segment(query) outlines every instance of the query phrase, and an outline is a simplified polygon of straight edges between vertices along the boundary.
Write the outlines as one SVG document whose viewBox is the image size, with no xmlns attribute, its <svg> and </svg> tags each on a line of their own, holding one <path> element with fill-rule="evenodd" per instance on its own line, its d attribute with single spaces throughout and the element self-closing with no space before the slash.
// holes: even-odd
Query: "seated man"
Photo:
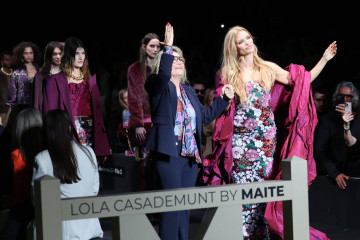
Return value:
<svg viewBox="0 0 360 240">
<path fill-rule="evenodd" d="M 314 155 L 317 163 L 318 175 L 328 175 L 334 179 L 339 187 L 339 188 L 344 189 L 346 188 L 346 180 L 350 177 L 359 177 L 352 174 L 354 171 L 349 168 L 349 162 L 352 157 L 348 147 L 345 142 L 344 135 L 344 131 L 345 131 L 342 117 L 345 112 L 345 102 L 352 102 L 352 114 L 354 118 L 350 127 L 352 135 L 359 140 L 360 134 L 360 118 L 355 114 L 358 112 L 359 102 L 359 90 L 350 82 L 345 82 L 345 81 L 338 84 L 333 95 L 333 99 L 334 109 L 327 113 L 322 117 L 320 118 L 315 132 L 314 141 Z"/>
<path fill-rule="evenodd" d="M 194 81 L 192 85 L 192 86 L 194 89 L 196 93 L 198 98 L 203 105 L 204 103 L 204 99 L 205 87 L 204 83 L 203 83 L 200 81 Z"/>
<path fill-rule="evenodd" d="M 350 128 L 352 120 L 353 120 L 355 116 L 350 112 L 346 112 L 343 116 L 344 123 L 343 128 L 344 126 L 344 139 L 347 146 L 348 146 L 350 158 L 346 165 L 347 169 L 348 176 L 346 177 L 353 176 L 351 177 L 356 178 L 360 179 L 360 143 L 357 139 L 357 138 L 353 136 Z M 346 181 L 342 184 L 346 186 Z"/>
<path fill-rule="evenodd" d="M 313 95 L 314 103 L 315 105 L 318 118 L 326 113 L 329 109 L 328 110 L 329 95 L 328 90 L 324 88 L 315 88 L 317 87 L 313 88 Z"/>
</svg>

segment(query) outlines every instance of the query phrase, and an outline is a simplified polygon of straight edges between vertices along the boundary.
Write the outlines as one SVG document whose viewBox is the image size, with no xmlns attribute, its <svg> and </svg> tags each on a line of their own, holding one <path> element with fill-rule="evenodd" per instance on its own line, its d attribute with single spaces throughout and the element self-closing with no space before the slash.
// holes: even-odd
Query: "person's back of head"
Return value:
<svg viewBox="0 0 360 240">
<path fill-rule="evenodd" d="M 33 161 L 35 155 L 41 151 L 42 147 L 42 123 L 43 125 L 42 117 L 40 111 L 32 107 L 28 107 L 20 111 L 15 120 L 14 127 L 12 130 L 13 134 L 12 138 L 13 148 L 19 148 L 23 156 L 26 161 Z"/>
<path fill-rule="evenodd" d="M 53 166 L 54 174 L 55 177 L 59 178 L 61 183 L 66 183 L 68 184 L 75 183 L 81 180 L 78 174 L 78 163 L 73 149 L 73 145 L 72 122 L 68 114 L 63 110 L 59 109 L 55 109 L 47 112 L 44 117 L 44 137 L 45 147 L 48 151 L 50 155 Z M 91 160 L 91 156 L 86 148 L 79 144 L 77 145 L 84 150 Z"/>
</svg>

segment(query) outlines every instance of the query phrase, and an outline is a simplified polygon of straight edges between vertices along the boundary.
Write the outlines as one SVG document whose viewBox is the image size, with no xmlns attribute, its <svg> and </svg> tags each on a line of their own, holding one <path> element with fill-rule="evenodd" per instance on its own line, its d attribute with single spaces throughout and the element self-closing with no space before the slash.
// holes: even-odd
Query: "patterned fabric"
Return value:
<svg viewBox="0 0 360 240">
<path fill-rule="evenodd" d="M 33 85 L 34 77 L 28 77 L 26 69 L 18 69 L 13 72 L 10 81 L 7 104 L 11 105 L 12 106 L 19 104 L 26 104 L 33 105 L 33 94 L 32 96 L 33 89 Z"/>
<path fill-rule="evenodd" d="M 180 84 L 181 93 L 182 97 L 178 95 L 178 99 L 177 110 L 175 121 L 175 126 L 174 130 L 175 136 L 178 136 L 178 140 L 182 140 L 182 148 L 181 155 L 188 157 L 195 157 L 197 162 L 201 163 L 201 160 L 196 142 L 194 135 L 196 131 L 196 115 L 195 111 L 188 98 L 182 86 Z"/>
<path fill-rule="evenodd" d="M 92 147 L 93 141 L 93 124 L 91 102 L 91 95 L 89 83 L 85 80 L 80 83 L 74 83 L 72 82 L 68 84 L 69 88 L 70 100 L 71 104 L 72 114 L 74 118 L 75 127 L 81 144 L 87 146 Z"/>
<path fill-rule="evenodd" d="M 271 175 L 273 159 L 276 143 L 276 128 L 273 114 L 270 107 L 270 100 L 271 98 L 270 91 L 265 91 L 258 82 L 251 81 L 246 83 L 246 87 L 248 99 L 247 103 L 243 105 L 237 103 L 234 121 L 234 132 L 232 140 L 233 161 L 232 176 L 232 182 L 235 183 L 261 182 L 268 179 L 268 176 Z M 269 239 L 268 227 L 264 215 L 266 204 L 261 202 L 260 204 L 245 204 L 243 207 L 243 235 L 252 239 Z"/>
<path fill-rule="evenodd" d="M 128 109 L 124 109 L 122 113 L 122 118 L 123 122 L 130 120 L 129 119 L 130 114 Z"/>
<path fill-rule="evenodd" d="M 93 141 L 93 121 L 91 117 L 88 117 L 74 116 L 74 120 L 77 133 L 78 133 L 79 139 L 81 144 L 87 146 L 92 147 Z"/>
<path fill-rule="evenodd" d="M 164 53 L 167 54 L 172 55 L 173 53 L 173 49 L 169 46 L 165 46 L 164 49 Z"/>
</svg>

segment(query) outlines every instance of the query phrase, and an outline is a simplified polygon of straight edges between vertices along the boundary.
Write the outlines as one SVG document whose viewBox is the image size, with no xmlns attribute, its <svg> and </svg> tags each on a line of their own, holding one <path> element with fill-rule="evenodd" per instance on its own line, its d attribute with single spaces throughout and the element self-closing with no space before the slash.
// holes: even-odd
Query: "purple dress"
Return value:
<svg viewBox="0 0 360 240">
<path fill-rule="evenodd" d="M 33 87 L 34 77 L 28 77 L 27 70 L 25 69 L 16 69 L 12 75 L 11 76 L 8 95 L 8 99 L 7 104 L 13 106 L 19 104 L 28 104 L 32 106 L 33 104 Z"/>
<path fill-rule="evenodd" d="M 77 133 L 79 137 L 80 143 L 87 146 L 92 147 L 93 141 L 93 123 L 91 103 L 91 95 L 89 83 L 85 80 L 80 83 L 74 83 L 72 82 L 68 84 L 69 88 L 71 107 Z"/>
</svg>

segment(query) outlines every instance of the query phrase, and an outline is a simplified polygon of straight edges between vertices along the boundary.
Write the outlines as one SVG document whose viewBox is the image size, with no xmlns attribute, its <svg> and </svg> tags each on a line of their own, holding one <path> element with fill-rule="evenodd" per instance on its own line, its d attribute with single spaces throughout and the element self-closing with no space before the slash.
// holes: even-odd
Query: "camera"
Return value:
<svg viewBox="0 0 360 240">
<path fill-rule="evenodd" d="M 348 112 L 352 112 L 352 102 L 345 102 L 345 113 Z"/>
<path fill-rule="evenodd" d="M 335 106 L 339 104 L 344 104 L 345 102 L 345 96 L 343 95 L 337 95 L 336 98 L 335 102 Z"/>
</svg>

